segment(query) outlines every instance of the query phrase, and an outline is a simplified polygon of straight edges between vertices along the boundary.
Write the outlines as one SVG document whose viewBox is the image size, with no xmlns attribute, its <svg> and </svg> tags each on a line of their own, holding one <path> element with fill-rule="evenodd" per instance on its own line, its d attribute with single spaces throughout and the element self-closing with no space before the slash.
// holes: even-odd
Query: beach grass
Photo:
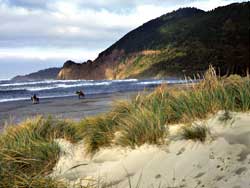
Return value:
<svg viewBox="0 0 250 188">
<path fill-rule="evenodd" d="M 54 139 L 62 138 L 74 143 L 83 140 L 86 148 L 89 154 L 93 154 L 103 147 L 111 147 L 116 145 L 135 148 L 146 143 L 158 145 L 164 144 L 165 140 L 168 135 L 168 129 L 171 124 L 181 123 L 187 125 L 183 129 L 182 136 L 186 139 L 191 139 L 203 142 L 210 131 L 206 126 L 187 126 L 196 120 L 204 119 L 221 110 L 228 112 L 234 111 L 239 112 L 245 112 L 250 110 L 250 76 L 242 77 L 237 76 L 219 77 L 211 66 L 210 68 L 199 83 L 190 84 L 177 89 L 163 85 L 157 88 L 151 94 L 140 93 L 129 101 L 117 101 L 109 112 L 92 117 L 87 117 L 79 122 L 75 122 L 71 120 L 59 120 L 52 117 L 47 118 L 39 117 L 25 121 L 16 126 L 11 127 L 4 131 L 0 136 L 0 179 L 0 187 L 35 187 L 40 187 L 41 182 L 46 182 L 49 187 L 64 186 L 47 176 L 51 172 L 59 157 L 60 149 Z M 225 119 L 229 118 L 227 113 Z M 22 186 L 24 185 L 33 185 L 31 186 Z"/>
<path fill-rule="evenodd" d="M 210 133 L 210 132 L 209 128 L 205 125 L 197 125 L 199 124 L 196 125 L 186 126 L 182 128 L 181 135 L 182 138 L 187 140 L 191 140 L 203 142 L 205 141 L 207 137 Z"/>
<path fill-rule="evenodd" d="M 54 119 L 50 117 L 46 119 L 40 116 L 33 119 L 29 119 L 19 125 L 11 127 L 4 131 L 4 133 L 0 135 L 0 180 L 0 187 L 10 188 L 13 187 L 57 187 L 61 184 L 48 177 L 46 177 L 52 170 L 59 157 L 60 149 L 58 145 L 54 141 L 55 138 L 63 138 L 73 142 L 74 126 L 68 121 L 63 121 Z"/>
<path fill-rule="evenodd" d="M 168 125 L 179 123 L 189 124 L 194 121 L 200 119 L 204 119 L 220 110 L 231 111 L 240 111 L 244 112 L 250 110 L 250 81 L 249 76 L 243 77 L 233 75 L 229 77 L 221 77 L 216 75 L 216 71 L 211 66 L 200 82 L 192 84 L 185 88 L 185 86 L 180 89 L 174 89 L 165 85 L 158 87 L 155 91 L 150 94 L 140 93 L 129 101 L 119 101 L 115 103 L 111 111 L 104 114 L 82 120 L 78 126 L 81 136 L 85 141 L 86 147 L 90 153 L 94 153 L 102 147 L 106 147 L 116 145 L 127 146 L 134 148 L 146 143 L 159 145 L 164 143 L 164 139 L 168 134 Z"/>
<path fill-rule="evenodd" d="M 112 138 L 114 137 L 114 125 L 115 127 L 114 119 L 109 115 L 111 114 L 104 114 L 94 117 L 90 117 L 85 119 L 79 123 L 79 134 L 84 140 L 86 144 L 86 148 L 88 152 L 89 153 L 93 153 L 99 149 L 101 147 L 110 146 Z"/>
</svg>

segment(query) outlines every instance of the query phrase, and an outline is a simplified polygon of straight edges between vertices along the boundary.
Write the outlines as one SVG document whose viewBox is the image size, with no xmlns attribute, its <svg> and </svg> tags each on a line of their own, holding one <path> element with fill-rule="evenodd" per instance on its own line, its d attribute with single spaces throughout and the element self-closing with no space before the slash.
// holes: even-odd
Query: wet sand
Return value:
<svg viewBox="0 0 250 188">
<path fill-rule="evenodd" d="M 112 105 L 113 101 L 123 99 L 129 100 L 132 96 L 137 95 L 139 91 L 130 91 L 128 92 L 119 92 L 107 94 L 97 95 L 88 95 L 84 98 L 79 100 L 77 96 L 56 98 L 40 99 L 40 104 L 32 104 L 31 100 L 13 101 L 0 103 L 0 131 L 7 125 L 11 125 L 16 124 L 28 118 L 34 117 L 38 115 L 42 115 L 47 116 L 51 115 L 55 117 L 63 119 L 68 118 L 76 120 L 80 120 L 88 116 L 96 115 L 102 113 L 109 111 Z M 194 84 L 174 84 L 168 86 L 172 88 L 183 89 L 187 89 Z M 149 92 L 154 89 L 148 89 L 143 92 Z"/>
<path fill-rule="evenodd" d="M 111 107 L 113 101 L 121 99 L 128 99 L 133 96 L 137 94 L 137 92 L 124 92 L 122 93 L 117 93 L 98 95 L 91 96 L 87 96 L 83 99 L 78 100 L 77 96 L 71 97 L 41 99 L 39 104 L 34 105 L 30 100 L 5 102 L 0 103 L 0 130 L 7 124 L 14 124 L 24 120 L 28 118 L 33 117 L 39 115 L 44 115 L 46 116 L 51 115 L 58 118 L 69 118 L 77 120 L 83 119 L 84 117 L 89 116 L 95 115 L 100 113 L 107 112 Z"/>
</svg>

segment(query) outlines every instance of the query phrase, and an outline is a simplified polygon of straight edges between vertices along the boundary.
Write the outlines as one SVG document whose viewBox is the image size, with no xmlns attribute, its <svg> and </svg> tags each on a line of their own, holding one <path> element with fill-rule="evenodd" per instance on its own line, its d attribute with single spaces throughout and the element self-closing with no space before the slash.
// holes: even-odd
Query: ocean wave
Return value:
<svg viewBox="0 0 250 188">
<path fill-rule="evenodd" d="M 113 80 L 110 82 L 137 82 L 139 80 L 137 79 L 126 79 L 122 80 Z"/>
<path fill-rule="evenodd" d="M 2 81 L 10 81 L 12 79 L 0 79 L 0 83 Z"/>
<path fill-rule="evenodd" d="M 24 100 L 28 100 L 30 98 L 25 97 L 27 98 L 24 97 L 22 98 L 18 98 L 4 99 L 0 99 L 0 103 L 5 102 L 18 101 Z"/>
<path fill-rule="evenodd" d="M 58 85 L 58 87 L 66 87 L 64 88 L 73 87 L 84 86 L 84 85 L 88 86 L 101 85 L 109 85 L 113 82 L 109 81 L 101 81 L 87 80 L 50 80 L 48 81 L 27 82 L 20 82 L 16 83 L 0 84 L 0 87 L 7 87 L 24 86 L 30 86 L 34 85 L 45 84 L 49 85 L 51 84 Z M 67 83 L 76 83 L 74 84 L 69 84 Z"/>
<path fill-rule="evenodd" d="M 24 90 L 29 91 L 38 91 L 49 90 L 57 88 L 58 87 L 35 87 L 31 88 L 27 88 Z"/>
<path fill-rule="evenodd" d="M 160 84 L 167 83 L 167 81 L 165 80 L 158 80 L 154 81 L 145 81 L 137 83 L 137 85 L 145 85 L 156 84 Z"/>
<path fill-rule="evenodd" d="M 137 83 L 137 85 L 150 85 L 165 84 L 177 84 L 184 83 L 188 83 L 188 81 L 186 80 L 154 80 L 152 81 L 145 81 Z"/>
<path fill-rule="evenodd" d="M 48 84 L 67 83 L 79 83 L 87 85 L 110 85 L 111 83 L 120 82 L 134 82 L 139 81 L 136 79 L 126 79 L 122 80 L 102 80 L 98 81 L 92 80 L 51 80 L 35 81 L 21 82 L 11 83 L 7 83 L 1 84 L 0 82 L 0 87 L 7 87 L 24 86 L 34 85 L 43 84 Z M 10 80 L 0 80 L 1 81 L 12 81 Z"/>
<path fill-rule="evenodd" d="M 15 92 L 22 91 L 37 91 L 48 90 L 64 88 L 73 88 L 77 87 L 92 86 L 107 86 L 113 83 L 107 81 L 106 82 L 102 82 L 90 83 L 90 82 L 74 84 L 68 84 L 64 83 L 60 84 L 55 84 L 51 86 L 30 87 L 32 86 L 30 85 L 26 87 L 24 86 L 25 87 L 8 88 L 0 89 L 0 92 L 10 92 L 17 91 Z"/>
</svg>

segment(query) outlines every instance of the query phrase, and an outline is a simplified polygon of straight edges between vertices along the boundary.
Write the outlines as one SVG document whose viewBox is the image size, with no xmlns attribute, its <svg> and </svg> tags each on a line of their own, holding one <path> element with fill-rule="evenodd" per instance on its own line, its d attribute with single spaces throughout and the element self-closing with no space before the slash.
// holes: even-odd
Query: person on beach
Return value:
<svg viewBox="0 0 250 188">
<path fill-rule="evenodd" d="M 85 96 L 85 95 L 81 89 L 80 91 L 76 91 L 76 95 L 77 94 L 79 99 L 82 99 L 80 98 Z"/>
<path fill-rule="evenodd" d="M 34 105 L 35 104 L 39 104 L 39 99 L 36 95 L 35 93 L 31 98 L 31 99 Z"/>
</svg>

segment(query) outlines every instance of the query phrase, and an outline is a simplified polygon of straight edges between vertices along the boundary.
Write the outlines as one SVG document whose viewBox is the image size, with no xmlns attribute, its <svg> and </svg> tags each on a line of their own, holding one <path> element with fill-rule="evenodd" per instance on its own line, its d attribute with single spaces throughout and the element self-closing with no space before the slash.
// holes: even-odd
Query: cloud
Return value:
<svg viewBox="0 0 250 188">
<path fill-rule="evenodd" d="M 64 60 L 71 59 L 75 61 L 81 62 L 83 56 L 88 56 L 92 59 L 94 59 L 97 53 L 100 52 L 100 48 L 99 50 L 91 50 L 87 49 L 83 51 L 79 49 L 60 49 L 54 48 L 52 49 L 42 50 L 38 48 L 24 48 L 20 49 L 18 48 L 14 49 L 10 49 L 6 48 L 8 49 L 1 49 L 0 53 L 0 57 L 7 58 L 11 58 L 30 59 L 38 59 L 42 60 L 51 59 L 60 59 Z"/>
<path fill-rule="evenodd" d="M 35 8 L 29 9 L 32 5 L 27 6 L 28 3 L 24 4 L 16 3 L 0 3 L 0 10 L 1 23 L 0 32 L 0 48 L 5 48 L 42 47 L 46 49 L 51 47 L 58 48 L 81 48 L 82 50 L 87 49 L 104 49 L 120 38 L 122 36 L 132 29 L 151 19 L 161 15 L 171 9 L 150 5 L 142 5 L 134 7 L 134 10 L 125 13 L 121 13 L 114 11 L 110 11 L 104 8 L 99 10 L 86 7 L 78 6 L 77 2 L 72 4 L 68 1 L 55 1 L 54 3 L 46 4 L 47 9 L 39 9 Z M 96 1 L 100 4 L 95 4 L 95 6 L 100 5 L 108 5 L 103 1 Z"/>
<path fill-rule="evenodd" d="M 23 7 L 28 8 L 37 8 L 41 9 L 45 8 L 47 4 L 50 1 L 46 0 L 37 0 L 39 1 L 33 0 L 0 0 L 6 4 L 13 6 Z"/>
<path fill-rule="evenodd" d="M 0 25 L 0 48 L 32 47 L 47 48 L 51 47 L 60 48 L 70 48 L 74 47 L 92 49 L 106 48 L 125 34 L 132 29 L 140 25 L 149 20 L 171 11 L 180 7 L 193 6 L 205 9 L 212 9 L 219 5 L 223 5 L 234 1 L 218 0 L 170 0 L 166 1 L 160 0 L 133 0 L 135 1 L 125 0 L 73 0 L 70 1 L 66 0 L 41 0 L 37 1 L 31 0 L 0 0 Z"/>
</svg>

